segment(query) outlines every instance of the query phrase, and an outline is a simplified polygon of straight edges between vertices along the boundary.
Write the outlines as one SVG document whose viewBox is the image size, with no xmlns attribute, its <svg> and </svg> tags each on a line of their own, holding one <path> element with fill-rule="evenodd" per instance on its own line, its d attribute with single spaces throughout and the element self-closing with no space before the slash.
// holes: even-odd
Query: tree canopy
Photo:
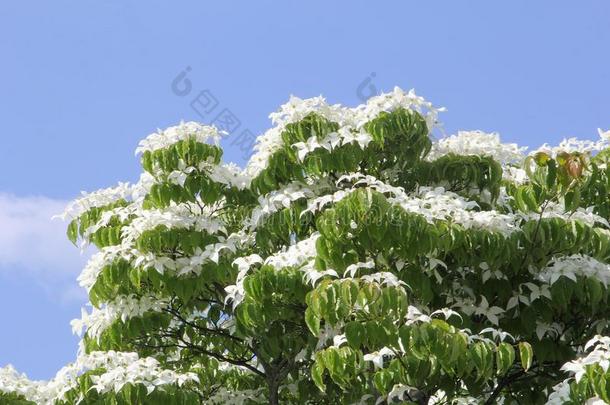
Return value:
<svg viewBox="0 0 610 405">
<path fill-rule="evenodd" d="M 328 104 L 322 97 L 303 100 L 295 97 L 270 116 L 275 126 L 259 137 L 253 155 L 244 169 L 222 162 L 221 131 L 190 121 L 146 137 L 137 149 L 144 170 L 139 181 L 83 195 L 67 207 L 68 237 L 79 246 L 94 245 L 98 248 L 78 279 L 93 306 L 71 325 L 82 337 L 76 361 L 59 371 L 52 381 L 31 381 L 10 366 L 0 369 L 0 402 L 14 404 L 397 404 L 574 404 L 610 402 L 609 363 L 610 199 L 610 132 L 602 132 L 596 141 L 565 140 L 556 147 L 545 145 L 530 153 L 514 144 L 501 143 L 498 135 L 472 131 L 444 137 L 435 106 L 415 94 L 396 89 L 354 108 Z"/>
</svg>

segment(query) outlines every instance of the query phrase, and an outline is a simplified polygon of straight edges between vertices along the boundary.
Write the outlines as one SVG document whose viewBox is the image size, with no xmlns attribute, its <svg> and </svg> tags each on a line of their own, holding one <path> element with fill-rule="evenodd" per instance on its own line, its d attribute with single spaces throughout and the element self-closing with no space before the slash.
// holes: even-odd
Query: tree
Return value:
<svg viewBox="0 0 610 405">
<path fill-rule="evenodd" d="M 271 116 L 275 126 L 258 139 L 255 153 L 244 170 L 221 162 L 220 134 L 215 128 L 188 122 L 151 135 L 139 144 L 143 173 L 138 183 L 89 193 L 67 207 L 68 236 L 74 243 L 93 244 L 99 249 L 78 278 L 94 306 L 71 324 L 76 332 L 84 332 L 77 362 L 63 369 L 51 382 L 31 382 L 10 367 L 0 370 L 0 399 L 8 403 L 166 404 L 299 403 L 520 404 L 610 402 L 609 372 L 610 350 L 609 324 L 610 236 L 609 132 L 595 142 L 570 139 L 553 148 L 546 146 L 529 154 L 514 144 L 501 144 L 498 135 L 467 131 L 433 141 L 439 110 L 413 93 L 396 89 L 354 109 L 326 103 L 323 98 L 292 99 Z"/>
</svg>

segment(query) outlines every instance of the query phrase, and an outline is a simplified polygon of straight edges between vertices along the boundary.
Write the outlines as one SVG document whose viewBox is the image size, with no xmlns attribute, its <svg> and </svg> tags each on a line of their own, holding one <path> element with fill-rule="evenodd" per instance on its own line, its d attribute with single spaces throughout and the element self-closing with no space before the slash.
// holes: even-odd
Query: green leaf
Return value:
<svg viewBox="0 0 610 405">
<path fill-rule="evenodd" d="M 554 188 L 557 178 L 557 168 L 556 164 L 554 160 L 549 160 L 547 164 L 547 172 L 546 185 L 548 189 L 550 189 Z"/>
<path fill-rule="evenodd" d="M 580 190 L 581 189 L 577 188 L 565 194 L 564 198 L 565 204 L 565 209 L 568 211 L 575 211 L 578 207 L 579 209 L 581 197 L 580 196 Z"/>
<path fill-rule="evenodd" d="M 356 321 L 354 322 L 350 322 L 346 325 L 345 330 L 345 335 L 349 345 L 353 348 L 356 349 L 360 348 L 361 344 L 362 344 L 364 339 L 365 329 L 361 322 Z"/>
<path fill-rule="evenodd" d="M 320 391 L 324 392 L 326 388 L 326 386 L 323 381 L 323 375 L 325 368 L 323 365 L 316 361 L 312 367 L 311 371 L 311 375 L 313 380 L 315 384 L 320 390 Z"/>
<path fill-rule="evenodd" d="M 309 329 L 314 336 L 319 336 L 320 332 L 320 318 L 316 315 L 312 309 L 312 308 L 308 307 L 305 312 L 305 321 Z"/>
<path fill-rule="evenodd" d="M 601 282 L 597 279 L 593 277 L 588 277 L 586 280 L 586 287 L 588 294 L 589 300 L 591 307 L 595 309 L 602 299 L 604 294 L 603 288 Z"/>
<path fill-rule="evenodd" d="M 497 371 L 498 375 L 503 375 L 509 370 L 513 363 L 515 359 L 515 352 L 513 346 L 507 343 L 503 342 L 498 345 L 497 350 L 497 354 L 496 358 L 497 362 Z"/>
<path fill-rule="evenodd" d="M 491 367 L 490 363 L 492 358 L 490 348 L 483 342 L 476 342 L 471 352 L 474 363 L 479 375 L 479 379 L 483 377 Z"/>
<path fill-rule="evenodd" d="M 533 360 L 533 350 L 530 344 L 526 342 L 520 342 L 518 345 L 519 349 L 520 359 L 523 369 L 526 371 L 531 367 Z"/>
<path fill-rule="evenodd" d="M 78 223 L 76 219 L 73 219 L 68 226 L 67 231 L 67 236 L 68 238 L 72 243 L 76 245 L 76 243 L 78 236 Z"/>
<path fill-rule="evenodd" d="M 378 390 L 384 394 L 387 394 L 390 390 L 392 386 L 392 378 L 389 372 L 385 370 L 381 370 L 376 373 L 374 377 L 374 382 L 375 386 Z"/>
</svg>

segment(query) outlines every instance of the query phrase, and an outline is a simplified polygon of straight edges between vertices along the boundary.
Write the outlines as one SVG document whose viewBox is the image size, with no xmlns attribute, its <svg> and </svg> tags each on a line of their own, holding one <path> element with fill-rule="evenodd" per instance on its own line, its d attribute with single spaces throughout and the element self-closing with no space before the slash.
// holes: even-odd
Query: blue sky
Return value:
<svg viewBox="0 0 610 405">
<path fill-rule="evenodd" d="M 10 362 L 33 378 L 48 378 L 75 356 L 77 338 L 72 336 L 68 321 L 78 316 L 86 297 L 74 281 L 86 259 L 64 239 L 64 224 L 48 220 L 81 191 L 114 185 L 117 181 L 138 179 L 139 163 L 133 152 L 139 140 L 154 130 L 185 120 L 211 121 L 226 108 L 242 124 L 226 141 L 226 159 L 243 164 L 245 155 L 235 142 L 244 129 L 258 135 L 270 125 L 267 116 L 292 94 L 308 97 L 324 94 L 331 101 L 355 106 L 363 96 L 397 86 L 416 89 L 419 94 L 449 110 L 441 116 L 448 134 L 464 128 L 500 132 L 504 140 L 532 146 L 545 142 L 554 143 L 567 136 L 597 137 L 597 128 L 610 129 L 610 3 L 606 1 L 419 2 L 409 1 L 283 1 L 231 2 L 94 0 L 8 1 L 0 2 L 0 288 L 0 367 Z M 190 104 L 208 95 L 218 103 L 212 112 L 200 115 Z M 184 71 L 191 91 L 182 80 L 172 91 L 172 81 Z"/>
</svg>

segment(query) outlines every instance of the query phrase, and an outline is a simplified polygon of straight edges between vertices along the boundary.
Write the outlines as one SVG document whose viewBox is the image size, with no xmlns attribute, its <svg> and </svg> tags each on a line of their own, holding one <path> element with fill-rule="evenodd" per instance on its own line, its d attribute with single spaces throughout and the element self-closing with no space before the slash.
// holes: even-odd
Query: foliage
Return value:
<svg viewBox="0 0 610 405">
<path fill-rule="evenodd" d="M 554 149 L 546 145 L 530 154 L 513 144 L 502 144 L 497 135 L 473 131 L 433 140 L 439 110 L 413 93 L 396 89 L 355 108 L 327 104 L 323 98 L 292 99 L 271 116 L 276 125 L 259 138 L 254 155 L 244 170 L 223 163 L 217 129 L 188 122 L 148 136 L 138 147 L 144 172 L 138 182 L 87 194 L 67 207 L 68 237 L 76 244 L 93 244 L 99 249 L 78 278 L 94 306 L 71 324 L 83 337 L 77 360 L 49 382 L 31 382 L 11 368 L 0 369 L 0 399 L 3 403 L 86 404 L 217 404 L 246 403 L 375 404 L 392 403 L 435 404 L 496 403 L 513 404 L 610 402 L 608 321 L 610 269 L 609 134 L 600 131 L 600 141 L 567 140 Z"/>
</svg>

